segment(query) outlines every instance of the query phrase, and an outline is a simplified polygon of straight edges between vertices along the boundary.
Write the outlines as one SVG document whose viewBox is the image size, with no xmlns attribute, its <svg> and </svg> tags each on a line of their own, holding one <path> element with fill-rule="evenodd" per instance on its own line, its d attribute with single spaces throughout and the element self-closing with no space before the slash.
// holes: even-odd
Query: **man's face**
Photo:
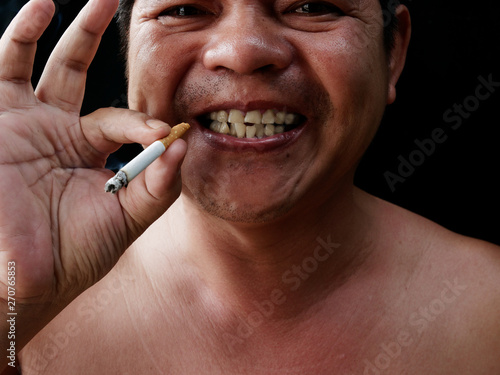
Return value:
<svg viewBox="0 0 500 375">
<path fill-rule="evenodd" d="M 388 63 L 383 41 L 382 14 L 378 0 L 336 0 L 308 3 L 292 0 L 191 0 L 188 5 L 176 0 L 136 0 L 131 19 L 129 53 L 129 102 L 131 107 L 172 124 L 185 121 L 192 125 L 187 138 L 189 147 L 182 171 L 185 194 L 212 214 L 232 221 L 249 222 L 273 220 L 290 211 L 323 204 L 335 190 L 351 185 L 355 167 L 372 138 L 380 121 L 388 99 Z M 226 129 L 224 113 L 219 113 L 220 123 L 210 125 L 217 112 L 235 110 Z M 259 121 L 260 116 L 271 126 L 251 124 Z M 283 112 L 287 114 L 289 125 L 282 123 Z"/>
</svg>

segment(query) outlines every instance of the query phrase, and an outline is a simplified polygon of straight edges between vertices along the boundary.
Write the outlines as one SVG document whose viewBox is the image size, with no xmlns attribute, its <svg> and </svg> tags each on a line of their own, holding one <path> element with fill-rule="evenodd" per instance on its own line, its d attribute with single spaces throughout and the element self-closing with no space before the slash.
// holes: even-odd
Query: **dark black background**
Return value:
<svg viewBox="0 0 500 375">
<path fill-rule="evenodd" d="M 398 97 L 395 104 L 389 107 L 378 134 L 360 165 L 356 180 L 357 185 L 375 195 L 427 217 L 456 232 L 500 244 L 499 215 L 500 206 L 498 168 L 500 153 L 497 145 L 500 125 L 500 119 L 497 113 L 500 103 L 500 87 L 490 98 L 480 101 L 478 109 L 454 131 L 442 115 L 456 104 L 462 104 L 467 97 L 474 96 L 479 75 L 487 79 L 490 75 L 495 82 L 500 82 L 500 12 L 498 1 L 459 1 L 413 0 L 405 2 L 412 13 L 413 33 L 406 68 L 398 85 Z M 118 57 L 119 53 L 116 25 L 112 24 L 106 33 L 97 56 L 90 69 L 82 115 L 105 106 L 126 107 L 126 96 L 123 63 Z M 54 20 L 40 42 L 33 79 L 36 83 L 50 52 L 61 34 L 85 2 L 80 0 L 56 0 L 57 11 Z M 397 173 L 400 155 L 406 158 L 417 148 L 413 141 L 427 139 L 439 127 L 446 132 L 447 140 L 437 146 L 434 152 L 403 182 L 396 183 L 392 192 L 384 176 L 387 171 Z M 4 29 L 25 0 L 0 0 L 0 33 Z M 128 146 L 112 157 L 110 167 L 119 160 L 128 158 L 136 149 Z"/>
</svg>

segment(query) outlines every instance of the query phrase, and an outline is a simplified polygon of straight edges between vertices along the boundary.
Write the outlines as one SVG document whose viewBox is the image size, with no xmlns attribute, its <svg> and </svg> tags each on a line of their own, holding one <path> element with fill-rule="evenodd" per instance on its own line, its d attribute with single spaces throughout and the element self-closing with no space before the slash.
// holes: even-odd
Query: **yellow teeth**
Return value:
<svg viewBox="0 0 500 375">
<path fill-rule="evenodd" d="M 250 111 L 245 115 L 244 122 L 254 124 L 261 124 L 262 116 L 261 112 L 258 110 L 253 110 L 255 111 Z"/>
<path fill-rule="evenodd" d="M 263 138 L 285 132 L 287 126 L 296 125 L 299 121 L 299 115 L 292 113 L 287 113 L 283 111 L 276 111 L 268 109 L 264 111 L 258 110 L 253 110 L 246 113 L 232 108 L 230 111 L 218 111 L 210 113 L 209 117 L 212 121 L 209 127 L 214 132 L 231 135 L 240 138 Z"/>
</svg>

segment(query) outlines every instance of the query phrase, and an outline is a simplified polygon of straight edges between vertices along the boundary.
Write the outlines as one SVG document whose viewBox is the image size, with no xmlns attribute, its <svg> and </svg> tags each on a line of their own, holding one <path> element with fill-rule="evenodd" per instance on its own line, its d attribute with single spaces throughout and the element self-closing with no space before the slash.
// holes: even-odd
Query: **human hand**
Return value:
<svg viewBox="0 0 500 375">
<path fill-rule="evenodd" d="M 148 144 L 169 134 L 170 127 L 144 114 L 123 109 L 102 109 L 84 117 L 79 116 L 84 94 L 87 70 L 97 50 L 101 37 L 116 11 L 118 0 L 91 0 L 68 29 L 52 53 L 35 91 L 30 83 L 37 40 L 49 24 L 54 11 L 52 0 L 31 0 L 18 14 L 0 40 L 0 265 L 0 307 L 3 314 L 7 313 L 7 263 L 12 260 L 16 266 L 16 311 L 31 322 L 18 327 L 18 349 L 74 298 L 105 275 L 111 269 L 128 246 L 175 201 L 180 192 L 180 180 L 177 172 L 187 149 L 183 140 L 177 141 L 154 163 L 116 196 L 104 193 L 104 184 L 114 173 L 103 168 L 107 157 L 124 143 L 134 142 Z M 2 342 L 8 336 L 2 333 Z"/>
</svg>

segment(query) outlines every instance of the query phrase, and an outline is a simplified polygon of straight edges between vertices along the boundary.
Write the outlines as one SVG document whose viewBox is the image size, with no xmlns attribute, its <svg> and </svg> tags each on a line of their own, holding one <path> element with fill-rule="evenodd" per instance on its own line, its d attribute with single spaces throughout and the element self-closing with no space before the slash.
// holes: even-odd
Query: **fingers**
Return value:
<svg viewBox="0 0 500 375">
<path fill-rule="evenodd" d="M 165 153 L 132 181 L 127 188 L 119 191 L 118 195 L 121 204 L 129 219 L 128 224 L 130 233 L 136 237 L 140 234 L 169 208 L 178 197 L 181 191 L 180 167 L 185 156 L 187 148 L 186 141 L 179 139 L 172 143 Z"/>
<path fill-rule="evenodd" d="M 53 2 L 49 0 L 32 0 L 26 5 L 20 11 L 8 27 L 0 41 L 0 84 L 10 83 L 21 84 L 30 83 L 35 55 L 36 49 L 36 43 L 50 23 L 55 9 Z"/>
<path fill-rule="evenodd" d="M 145 170 L 144 178 L 145 186 L 150 195 L 160 201 L 165 192 L 178 182 L 177 178 L 180 171 L 180 167 L 187 151 L 187 143 L 182 139 L 177 139 L 172 143 L 164 154 L 158 159 L 158 163 L 153 163 L 150 168 Z"/>
<path fill-rule="evenodd" d="M 126 188 L 119 191 L 117 196 L 127 219 L 128 230 L 131 238 L 136 238 L 160 216 L 164 213 L 180 194 L 181 186 L 179 170 L 187 150 L 186 142 L 178 138 L 167 150 L 162 156 L 155 161 L 143 172 L 138 175 Z M 97 152 L 107 155 L 115 150 L 124 143 L 140 143 L 146 146 L 170 133 L 170 126 L 143 113 L 119 108 L 105 108 L 81 118 L 82 131 L 89 145 Z M 103 182 L 100 189 L 104 190 L 105 180 L 103 175 Z M 108 193 L 109 199 L 117 199 L 112 195 Z M 89 146 L 81 148 L 89 150 Z"/>
<path fill-rule="evenodd" d="M 102 35 L 111 21 L 118 5 L 118 0 L 90 0 L 75 20 L 66 31 L 49 58 L 46 67 L 37 87 L 36 94 L 40 100 L 48 104 L 54 105 L 64 110 L 79 113 L 84 95 L 87 71 L 97 51 Z"/>
<path fill-rule="evenodd" d="M 144 113 L 118 108 L 103 108 L 81 118 L 82 131 L 87 141 L 94 150 L 106 156 L 115 151 L 123 144 L 128 143 L 139 143 L 144 145 L 148 145 L 161 138 L 167 136 L 170 132 L 170 126 L 162 121 L 154 119 Z"/>
<path fill-rule="evenodd" d="M 167 150 L 164 154 L 150 165 L 145 171 L 141 173 L 124 189 L 120 190 L 116 197 L 109 194 L 107 199 L 119 199 L 121 205 L 127 221 L 129 237 L 134 239 L 138 236 L 160 216 L 164 213 L 180 194 L 181 184 L 179 170 L 187 150 L 186 142 L 178 138 Z M 97 152 L 108 155 L 124 143 L 138 142 L 146 146 L 168 135 L 171 129 L 166 123 L 152 118 L 146 114 L 125 109 L 115 108 L 105 108 L 81 118 L 82 131 L 88 143 L 83 149 L 89 149 L 88 145 Z M 103 182 L 100 188 L 104 194 L 104 184 L 111 174 L 107 177 L 103 176 Z"/>
</svg>

